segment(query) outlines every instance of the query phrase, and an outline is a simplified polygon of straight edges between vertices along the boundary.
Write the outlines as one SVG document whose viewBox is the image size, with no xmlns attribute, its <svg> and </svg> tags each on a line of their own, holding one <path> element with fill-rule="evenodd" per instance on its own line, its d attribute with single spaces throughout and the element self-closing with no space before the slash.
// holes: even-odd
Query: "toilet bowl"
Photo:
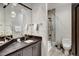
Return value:
<svg viewBox="0 0 79 59">
<path fill-rule="evenodd" d="M 69 38 L 65 38 L 63 39 L 62 40 L 62 45 L 64 49 L 64 53 L 67 57 L 69 54 L 69 52 L 71 48 L 71 40 Z"/>
</svg>

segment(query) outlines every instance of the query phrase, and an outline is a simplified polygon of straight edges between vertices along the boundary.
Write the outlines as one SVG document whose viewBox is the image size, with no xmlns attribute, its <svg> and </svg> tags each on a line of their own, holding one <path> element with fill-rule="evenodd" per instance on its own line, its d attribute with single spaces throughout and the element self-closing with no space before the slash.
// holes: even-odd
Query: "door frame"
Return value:
<svg viewBox="0 0 79 59">
<path fill-rule="evenodd" d="M 76 15 L 77 12 L 76 7 L 79 6 L 79 3 L 72 3 L 72 53 L 73 55 L 77 55 L 77 13 Z"/>
</svg>

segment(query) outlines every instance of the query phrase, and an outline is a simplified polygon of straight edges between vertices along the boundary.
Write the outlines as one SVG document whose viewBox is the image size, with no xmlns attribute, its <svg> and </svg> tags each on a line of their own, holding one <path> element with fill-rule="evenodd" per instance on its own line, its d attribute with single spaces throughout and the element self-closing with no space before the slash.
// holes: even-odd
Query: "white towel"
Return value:
<svg viewBox="0 0 79 59">
<path fill-rule="evenodd" d="M 25 30 L 28 30 L 28 24 L 25 25 Z"/>
<path fill-rule="evenodd" d="M 34 24 L 34 31 L 37 31 L 37 24 Z"/>
</svg>

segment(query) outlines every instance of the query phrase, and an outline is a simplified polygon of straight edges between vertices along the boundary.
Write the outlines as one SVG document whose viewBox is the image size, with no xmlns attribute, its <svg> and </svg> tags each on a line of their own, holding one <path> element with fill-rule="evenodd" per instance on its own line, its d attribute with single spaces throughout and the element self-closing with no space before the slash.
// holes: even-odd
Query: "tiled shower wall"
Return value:
<svg viewBox="0 0 79 59">
<path fill-rule="evenodd" d="M 48 10 L 48 37 L 49 39 L 47 40 L 51 41 L 51 45 L 53 42 L 56 42 L 56 26 L 55 13 L 55 9 L 52 9 Z"/>
<path fill-rule="evenodd" d="M 57 3 L 50 3 L 49 2 L 48 7 L 49 10 L 55 8 L 55 10 L 56 14 L 55 12 L 56 17 L 55 15 L 56 25 L 56 41 L 58 41 L 58 43 L 61 43 L 61 40 L 65 38 L 67 38 L 71 40 L 71 31 L 72 33 L 71 28 L 71 24 L 72 20 L 71 19 L 71 13 L 72 15 L 71 11 L 72 13 L 71 8 L 71 3 L 61 3 L 63 4 Z"/>
<path fill-rule="evenodd" d="M 67 3 L 63 4 L 58 4 L 60 5 L 55 7 L 56 9 L 56 40 L 60 42 L 61 44 L 61 40 L 65 38 L 69 38 L 67 39 L 71 40 L 71 31 L 72 33 L 71 28 L 72 28 L 71 23 L 72 22 L 71 17 L 71 4 L 70 3 Z"/>
</svg>

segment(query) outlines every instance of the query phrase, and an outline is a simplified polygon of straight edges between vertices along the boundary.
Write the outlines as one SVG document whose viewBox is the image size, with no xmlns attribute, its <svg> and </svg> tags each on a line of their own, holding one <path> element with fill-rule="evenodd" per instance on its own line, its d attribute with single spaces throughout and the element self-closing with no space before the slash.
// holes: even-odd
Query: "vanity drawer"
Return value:
<svg viewBox="0 0 79 59">
<path fill-rule="evenodd" d="M 22 56 L 23 54 L 23 50 L 16 52 L 17 56 Z"/>
<path fill-rule="evenodd" d="M 32 56 L 32 47 L 27 47 L 23 49 L 23 56 Z"/>
<path fill-rule="evenodd" d="M 39 43 L 34 44 L 32 48 L 32 52 L 34 53 L 32 53 L 33 55 L 34 56 L 41 56 L 41 42 L 37 42 Z"/>
</svg>

